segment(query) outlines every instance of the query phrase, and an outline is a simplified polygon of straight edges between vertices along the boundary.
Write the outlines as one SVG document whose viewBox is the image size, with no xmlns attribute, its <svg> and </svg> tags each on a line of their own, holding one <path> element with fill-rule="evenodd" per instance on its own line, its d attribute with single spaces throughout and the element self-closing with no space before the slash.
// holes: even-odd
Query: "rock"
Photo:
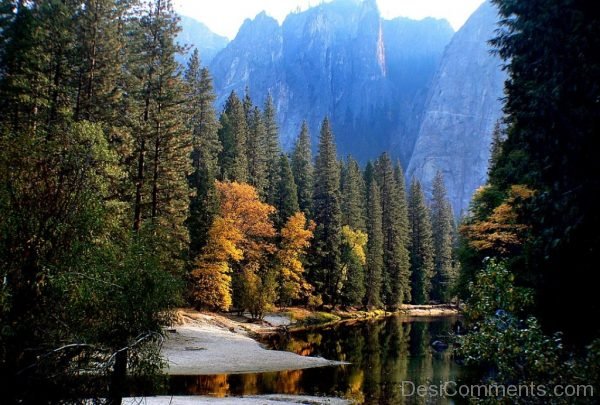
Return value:
<svg viewBox="0 0 600 405">
<path fill-rule="evenodd" d="M 382 19 L 375 1 L 335 0 L 287 16 L 281 27 L 274 20 L 263 13 L 244 23 L 236 37 L 210 64 L 218 96 L 217 105 L 219 109 L 232 89 L 242 95 L 247 86 L 254 101 L 262 105 L 267 94 L 271 93 L 277 107 L 282 145 L 288 151 L 294 143 L 303 120 L 307 119 L 313 139 L 317 140 L 320 123 L 326 115 L 330 118 L 341 157 L 350 153 L 362 162 L 390 149 L 396 151 L 406 165 L 412 151 L 427 89 L 443 52 L 453 33 L 448 21 L 431 19 L 416 21 L 401 18 L 388 21 Z"/>
<path fill-rule="evenodd" d="M 494 32 L 498 18 L 496 9 L 488 2 L 484 2 L 455 35 L 446 50 L 430 91 L 414 151 L 407 172 L 408 178 L 414 177 L 421 180 L 425 191 L 429 191 L 435 174 L 439 169 L 444 175 L 448 194 L 456 216 L 467 209 L 474 191 L 486 181 L 492 131 L 495 124 L 501 116 L 503 89 L 506 73 L 501 70 L 501 59 L 490 54 L 489 40 L 495 36 Z"/>
<path fill-rule="evenodd" d="M 190 55 L 194 48 L 198 49 L 203 64 L 207 64 L 211 62 L 214 57 L 228 44 L 229 40 L 225 37 L 219 35 L 211 31 L 205 24 L 190 17 L 184 16 L 180 16 L 180 22 L 181 30 L 177 37 L 177 42 L 181 45 L 190 46 L 189 51 L 184 55 L 178 57 L 180 63 L 185 65 Z"/>
</svg>

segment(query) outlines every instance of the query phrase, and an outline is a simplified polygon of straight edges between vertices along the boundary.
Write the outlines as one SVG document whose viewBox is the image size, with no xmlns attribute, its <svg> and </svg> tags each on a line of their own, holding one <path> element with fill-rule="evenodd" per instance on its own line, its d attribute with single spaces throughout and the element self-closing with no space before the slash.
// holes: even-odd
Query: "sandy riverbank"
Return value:
<svg viewBox="0 0 600 405">
<path fill-rule="evenodd" d="M 276 327 L 266 324 L 259 324 L 247 323 L 219 315 L 182 310 L 178 312 L 178 324 L 167 332 L 167 338 L 163 346 L 162 353 L 168 364 L 167 373 L 173 375 L 191 375 L 234 374 L 281 371 L 286 370 L 339 365 L 344 363 L 332 361 L 318 357 L 310 357 L 302 356 L 289 352 L 268 350 L 260 346 L 249 334 L 271 331 Z M 281 323 L 285 323 L 284 319 L 277 319 Z M 275 319 L 271 319 L 272 323 L 277 323 Z"/>
</svg>

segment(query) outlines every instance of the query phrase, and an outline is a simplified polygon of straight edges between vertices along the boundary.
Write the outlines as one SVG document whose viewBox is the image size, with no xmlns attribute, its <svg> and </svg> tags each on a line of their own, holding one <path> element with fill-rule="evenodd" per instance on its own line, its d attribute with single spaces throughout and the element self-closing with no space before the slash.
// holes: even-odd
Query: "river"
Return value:
<svg viewBox="0 0 600 405">
<path fill-rule="evenodd" d="M 263 343 L 275 349 L 292 351 L 303 355 L 316 356 L 348 362 L 348 365 L 269 373 L 201 376 L 171 376 L 167 394 L 176 395 L 209 395 L 220 396 L 283 393 L 337 396 L 354 400 L 358 403 L 381 404 L 424 403 L 425 398 L 415 395 L 419 386 L 427 386 L 430 394 L 432 389 L 438 390 L 440 383 L 460 380 L 462 367 L 455 363 L 449 350 L 444 350 L 444 343 L 449 341 L 449 336 L 458 319 L 454 317 L 434 318 L 409 318 L 398 316 L 393 316 L 382 319 L 346 322 L 297 332 L 287 335 L 272 336 Z M 454 403 L 447 398 L 436 398 L 433 403 Z"/>
</svg>

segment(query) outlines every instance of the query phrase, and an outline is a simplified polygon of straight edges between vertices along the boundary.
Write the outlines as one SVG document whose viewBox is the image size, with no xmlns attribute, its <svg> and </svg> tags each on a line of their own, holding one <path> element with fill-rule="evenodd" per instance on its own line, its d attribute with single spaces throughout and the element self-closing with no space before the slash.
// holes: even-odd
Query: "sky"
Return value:
<svg viewBox="0 0 600 405">
<path fill-rule="evenodd" d="M 298 9 L 303 10 L 329 0 L 174 0 L 175 9 L 180 13 L 205 23 L 213 32 L 233 39 L 242 23 L 247 18 L 252 18 L 262 11 L 275 18 L 281 23 L 289 13 Z M 421 19 L 427 17 L 443 18 L 447 19 L 455 30 L 459 29 L 469 17 L 484 0 L 376 0 L 382 15 L 385 19 L 389 19 L 400 16 L 416 19 Z"/>
</svg>

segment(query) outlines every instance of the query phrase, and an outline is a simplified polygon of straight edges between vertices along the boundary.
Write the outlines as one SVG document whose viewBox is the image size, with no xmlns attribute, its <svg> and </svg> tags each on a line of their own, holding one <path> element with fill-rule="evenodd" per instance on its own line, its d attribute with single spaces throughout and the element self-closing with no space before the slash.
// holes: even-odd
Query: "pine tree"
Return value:
<svg viewBox="0 0 600 405">
<path fill-rule="evenodd" d="M 228 180 L 240 182 L 248 182 L 248 166 L 247 149 L 248 127 L 243 105 L 233 90 L 226 102 L 224 110 L 220 118 L 221 129 L 219 131 L 219 138 L 223 147 L 222 151 L 219 155 L 219 165 L 221 169 L 220 179 L 224 180 Z"/>
<path fill-rule="evenodd" d="M 147 4 L 142 8 L 134 40 L 134 53 L 142 56 L 135 67 L 139 82 L 141 95 L 138 107 L 141 112 L 142 120 L 137 128 L 136 159 L 132 172 L 135 188 L 134 211 L 134 228 L 137 232 L 146 224 L 157 237 L 157 249 L 164 253 L 163 264 L 173 272 L 183 267 L 182 255 L 188 248 L 189 236 L 185 222 L 188 215 L 190 190 L 186 175 L 191 172 L 192 133 L 187 125 L 188 117 L 184 107 L 186 88 L 180 76 L 180 68 L 174 57 L 183 50 L 174 41 L 179 30 L 178 18 L 173 10 L 171 1 L 158 0 Z"/>
<path fill-rule="evenodd" d="M 453 258 L 454 222 L 452 210 L 446 194 L 443 176 L 439 170 L 433 180 L 431 211 L 431 220 L 433 235 L 434 257 L 434 274 L 432 282 L 433 286 L 431 296 L 433 300 L 444 302 L 448 302 L 450 298 L 450 292 L 455 278 L 453 262 Z"/>
<path fill-rule="evenodd" d="M 364 179 L 357 161 L 350 157 L 348 157 L 347 161 L 342 170 L 341 184 L 342 208 L 342 223 L 349 226 L 354 230 L 366 231 L 365 206 L 365 188 Z"/>
<path fill-rule="evenodd" d="M 399 255 L 397 257 L 399 268 L 399 273 L 396 285 L 397 290 L 393 293 L 398 298 L 400 303 L 407 303 L 411 302 L 411 284 L 410 247 L 410 233 L 407 198 L 404 174 L 400 162 L 397 162 L 394 168 L 394 176 L 396 180 L 397 188 L 398 213 L 397 226 L 399 230 L 399 242 L 398 251 Z"/>
<path fill-rule="evenodd" d="M 284 225 L 291 216 L 299 211 L 299 207 L 297 197 L 297 191 L 290 165 L 289 159 L 286 154 L 281 154 L 280 159 L 280 163 L 279 182 L 277 190 L 277 198 L 275 207 L 277 211 L 276 214 L 277 219 L 276 222 L 277 227 L 280 228 Z"/>
<path fill-rule="evenodd" d="M 330 127 L 329 121 L 326 117 L 322 124 L 319 142 L 319 148 L 315 168 L 315 181 L 313 205 L 314 209 L 314 219 L 317 225 L 315 233 L 315 243 L 316 247 L 315 258 L 316 262 L 311 276 L 318 293 L 322 293 L 326 302 L 335 303 L 339 294 L 337 290 L 338 283 L 341 278 L 340 270 L 341 218 L 340 192 L 339 188 L 340 182 L 340 176 L 333 134 Z"/>
<path fill-rule="evenodd" d="M 266 202 L 273 205 L 278 198 L 277 191 L 279 183 L 280 159 L 281 149 L 279 139 L 279 132 L 277 122 L 277 113 L 270 93 L 266 98 L 263 110 L 264 117 L 263 117 L 265 129 L 265 148 L 263 151 L 266 161 Z"/>
<path fill-rule="evenodd" d="M 368 187 L 367 200 L 367 220 L 368 242 L 366 285 L 366 304 L 368 308 L 380 307 L 382 303 L 381 298 L 381 292 L 384 264 L 384 237 L 382 223 L 382 208 L 380 194 L 380 188 L 374 175 L 374 170 L 371 162 L 368 162 L 365 172 L 365 181 Z"/>
<path fill-rule="evenodd" d="M 249 170 L 248 182 L 255 187 L 264 201 L 267 190 L 267 158 L 265 154 L 266 142 L 266 131 L 261 110 L 257 107 L 253 107 L 249 113 L 248 124 L 249 129 L 247 143 L 247 154 Z M 246 105 L 246 99 L 244 104 Z"/>
<path fill-rule="evenodd" d="M 292 169 L 298 192 L 298 201 L 300 209 L 305 214 L 307 218 L 312 218 L 312 204 L 314 184 L 313 180 L 314 170 L 312 159 L 310 134 L 305 120 L 302 125 L 301 131 L 292 154 Z"/>
<path fill-rule="evenodd" d="M 132 1 L 100 0 L 85 0 L 76 17 L 76 34 L 78 39 L 75 51 L 77 68 L 76 74 L 72 79 L 76 92 L 74 96 L 74 120 L 86 120 L 94 122 L 102 122 L 109 128 L 122 121 L 119 116 L 118 105 L 121 101 L 123 92 L 123 78 L 122 67 L 127 53 L 126 40 L 125 21 Z M 117 136 L 111 132 L 112 137 Z"/>
<path fill-rule="evenodd" d="M 412 295 L 413 303 L 418 304 L 425 304 L 429 302 L 431 289 L 431 282 L 434 274 L 433 239 L 430 219 L 428 209 L 425 203 L 425 199 L 419 182 L 415 180 L 412 181 L 409 199 L 409 221 L 411 233 L 411 262 L 412 284 Z"/>
<path fill-rule="evenodd" d="M 206 243 L 208 232 L 215 216 L 218 212 L 218 200 L 215 185 L 215 181 L 219 172 L 218 161 L 218 156 L 222 148 L 218 136 L 219 125 L 213 105 L 216 98 L 213 89 L 212 80 L 208 69 L 200 67 L 199 52 L 195 49 L 188 63 L 185 77 L 188 88 L 188 98 L 190 105 L 190 125 L 192 129 L 192 161 L 193 171 L 189 179 L 190 187 L 196 192 L 190 202 L 190 211 L 187 223 L 190 234 L 190 256 L 194 258 Z"/>
<path fill-rule="evenodd" d="M 384 264 L 382 297 L 386 306 L 396 308 L 402 303 L 406 295 L 407 280 L 406 275 L 408 256 L 405 233 L 407 228 L 406 204 L 403 195 L 403 179 L 400 185 L 388 154 L 384 152 L 375 163 L 375 175 L 380 188 L 382 208 L 382 222 L 384 237 Z"/>
</svg>

